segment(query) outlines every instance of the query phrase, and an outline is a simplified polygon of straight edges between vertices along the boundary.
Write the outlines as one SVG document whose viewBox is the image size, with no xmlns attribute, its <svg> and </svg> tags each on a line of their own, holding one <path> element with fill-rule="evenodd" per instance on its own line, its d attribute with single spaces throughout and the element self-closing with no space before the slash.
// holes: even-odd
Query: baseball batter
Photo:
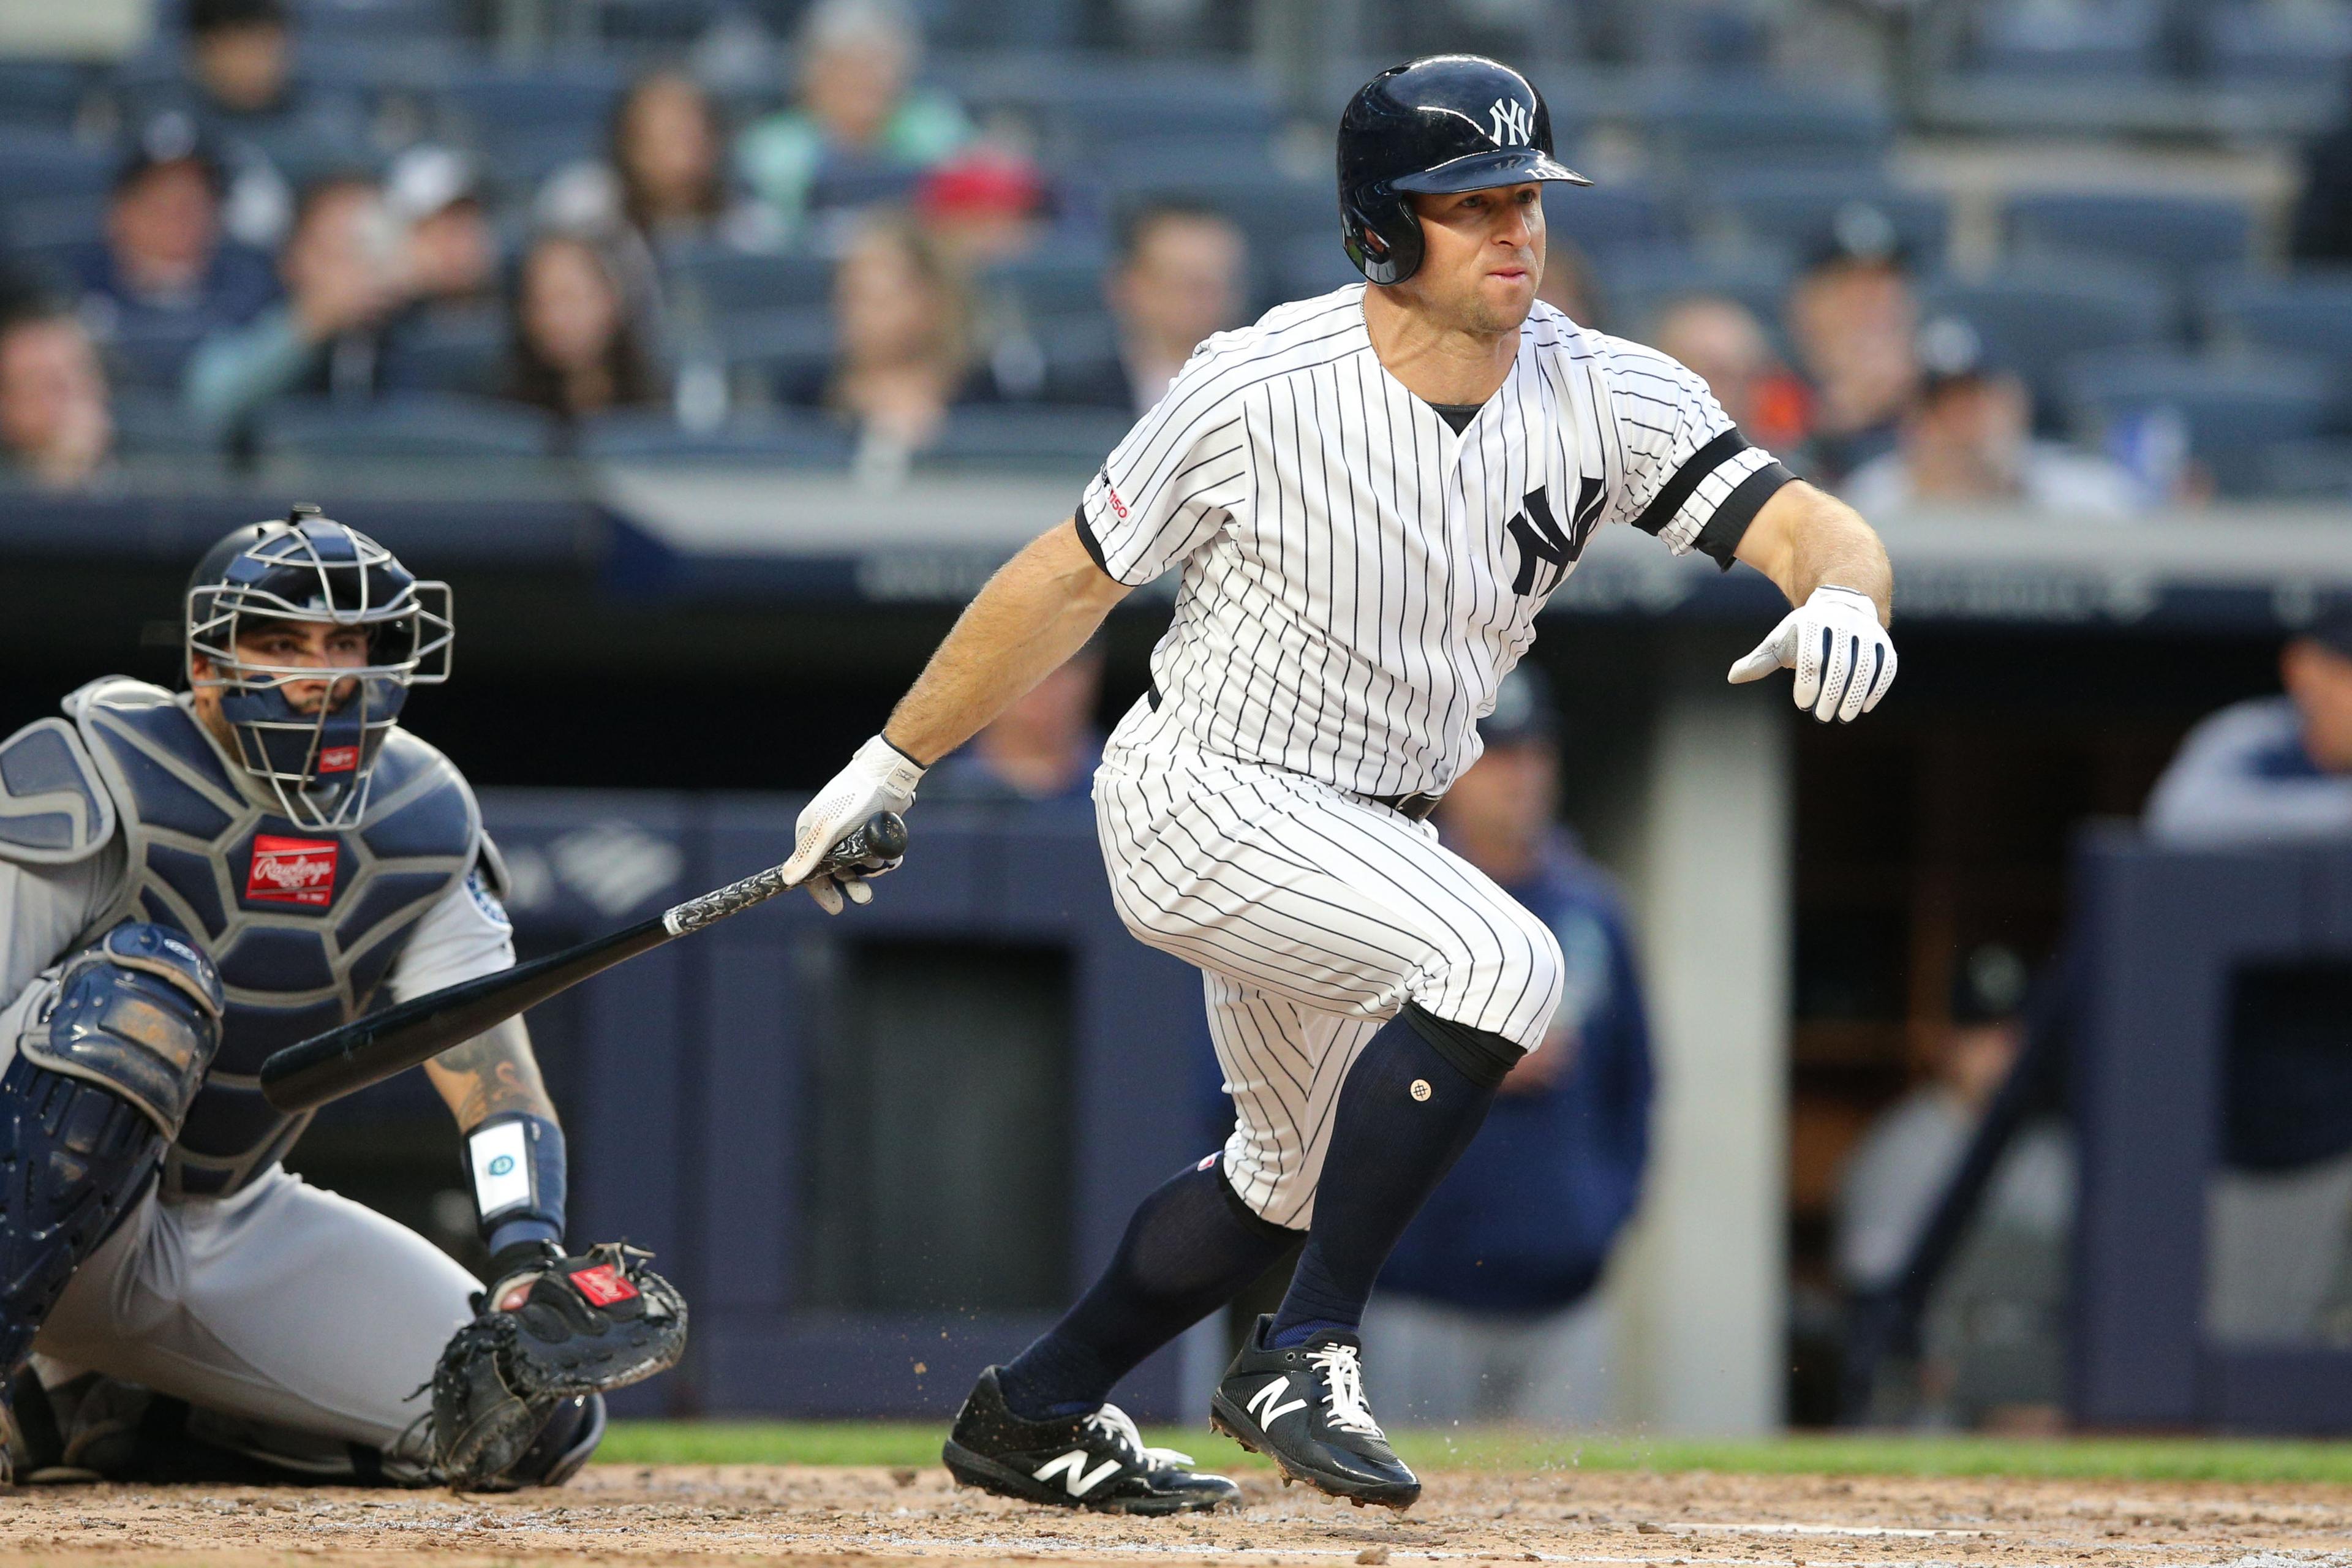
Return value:
<svg viewBox="0 0 2352 1568">
<path fill-rule="evenodd" d="M 186 691 L 101 678 L 0 747 L 0 1478 L 216 1474 L 231 1458 L 318 1474 L 499 1489 L 562 1482 L 587 1460 L 604 1427 L 601 1389 L 676 1359 L 684 1317 L 668 1287 L 617 1248 L 565 1256 L 565 1142 L 520 1020 L 444 1054 L 427 1071 L 458 1120 L 493 1270 L 489 1292 L 427 1240 L 351 1201 L 309 1186 L 278 1164 L 309 1121 L 271 1109 L 254 1076 L 268 1052 L 355 1016 L 382 988 L 400 999 L 512 965 L 499 864 L 467 783 L 444 756 L 397 725 L 408 688 L 446 675 L 453 636 L 446 587 L 420 581 L 367 536 L 299 507 L 289 519 L 235 530 L 196 566 L 185 605 Z"/>
<path fill-rule="evenodd" d="M 1369 283 L 1276 309 L 1252 327 L 1208 340 L 1086 489 L 1076 515 L 1031 543 L 978 596 L 877 734 L 802 815 L 792 872 L 800 874 L 873 810 L 908 806 L 925 771 L 1084 642 L 1123 595 L 1171 569 L 1181 573 L 1172 623 L 1153 654 L 1151 689 L 1115 729 L 1094 784 L 1101 843 L 1118 909 L 1139 939 L 1197 964 L 1237 1124 L 1226 1145 L 1145 1199 L 1107 1273 L 1055 1328 L 972 1390 L 945 1448 L 946 1464 L 962 1482 L 1045 1503 L 1149 1512 L 1217 1507 L 1237 1492 L 1178 1453 L 1147 1448 L 1107 1396 L 1120 1375 L 1252 1281 L 1303 1232 L 1304 1251 L 1279 1311 L 1259 1321 L 1214 1394 L 1212 1424 L 1328 1493 L 1405 1508 L 1419 1493 L 1370 1409 L 1357 1329 L 1377 1271 L 1406 1224 L 1477 1129 L 1504 1074 L 1541 1040 L 1561 988 L 1561 955 L 1547 927 L 1437 840 L 1427 816 L 1478 751 L 1475 724 L 1534 637 L 1538 615 L 1600 527 L 1617 523 L 1769 575 L 1798 607 L 1729 674 L 1736 682 L 1793 668 L 1796 701 L 1822 721 L 1850 721 L 1876 704 L 1895 675 L 1887 558 L 1864 521 L 1745 441 L 1696 375 L 1659 353 L 1588 330 L 1534 300 L 1545 257 L 1543 182 L 1590 183 L 1555 161 L 1546 104 L 1517 72 L 1477 56 L 1437 56 L 1385 71 L 1354 96 L 1338 132 L 1344 246 Z M 817 876 L 810 891 L 830 910 L 872 889 Z"/>
</svg>

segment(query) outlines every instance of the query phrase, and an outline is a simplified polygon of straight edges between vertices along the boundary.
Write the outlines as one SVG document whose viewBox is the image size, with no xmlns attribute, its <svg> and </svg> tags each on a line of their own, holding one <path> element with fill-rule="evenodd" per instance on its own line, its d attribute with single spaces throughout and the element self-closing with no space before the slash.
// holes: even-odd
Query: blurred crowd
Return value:
<svg viewBox="0 0 2352 1568">
<path fill-rule="evenodd" d="M 846 467 L 884 480 L 930 455 L 1087 462 L 1210 333 L 1351 278 L 1333 236 L 1320 157 L 1278 167 L 1283 126 L 1246 85 L 1228 103 L 1076 95 L 1050 131 L 982 91 L 969 103 L 925 73 L 922 29 L 899 0 L 810 0 L 781 50 L 698 47 L 625 77 L 560 68 L 454 84 L 455 121 L 301 62 L 303 10 L 286 0 L 185 0 L 178 24 L 101 99 L 111 132 L 101 190 L 0 203 L 0 458 L 30 484 L 102 487 L 128 458 L 234 459 L 290 450 L 740 457 Z M 2322 290 L 2312 309 L 2352 305 L 2352 287 L 2316 273 L 2255 284 L 2225 237 L 2207 258 L 2259 295 L 2235 327 L 2175 328 L 2202 309 L 2168 296 L 2146 321 L 2132 283 L 2074 264 L 1958 283 L 1943 271 L 1944 217 L 1880 183 L 1881 132 L 1838 111 L 1790 130 L 1784 100 L 1742 110 L 1795 138 L 1715 194 L 1754 229 L 1732 255 L 1639 181 L 1555 194 L 1547 297 L 1582 322 L 1656 343 L 1702 371 L 1744 428 L 1872 515 L 1946 506 L 2020 508 L 2077 520 L 2112 520 L 2203 496 L 2352 484 L 2332 378 L 2268 349 L 2258 328 L 2324 350 L 2272 296 Z M 2296 244 L 2314 261 L 2339 260 L 2352 200 L 2338 136 L 2316 147 Z M 2185 215 L 2126 205 L 2065 244 L 2123 250 Z M 1685 124 L 1685 162 L 1711 145 Z M 1844 142 L 1853 166 L 1814 164 Z"/>
</svg>

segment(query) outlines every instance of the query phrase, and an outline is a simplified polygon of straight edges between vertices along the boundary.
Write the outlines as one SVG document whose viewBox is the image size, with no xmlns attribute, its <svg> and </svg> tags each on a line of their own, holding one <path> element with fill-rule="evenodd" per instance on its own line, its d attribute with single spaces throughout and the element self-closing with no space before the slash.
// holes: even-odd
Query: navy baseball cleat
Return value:
<svg viewBox="0 0 2352 1568">
<path fill-rule="evenodd" d="M 1224 1477 L 1193 1472 L 1190 1455 L 1145 1447 L 1131 1419 L 1109 1404 L 1085 1415 L 1033 1423 L 1012 1413 L 1003 1396 L 995 1366 L 985 1370 L 964 1404 L 942 1451 L 943 1463 L 957 1481 L 1000 1495 L 1053 1506 L 1149 1515 L 1209 1510 L 1239 1501 L 1239 1488 Z"/>
<path fill-rule="evenodd" d="M 1360 1505 L 1381 1504 L 1402 1511 L 1415 1503 L 1422 1490 L 1417 1476 L 1395 1456 L 1364 1398 L 1360 1342 L 1352 1333 L 1321 1333 L 1300 1347 L 1273 1350 L 1265 1343 L 1272 1318 L 1263 1315 L 1224 1375 L 1213 1398 L 1211 1426 L 1245 1448 L 1273 1458 L 1287 1479 L 1298 1479 Z"/>
</svg>

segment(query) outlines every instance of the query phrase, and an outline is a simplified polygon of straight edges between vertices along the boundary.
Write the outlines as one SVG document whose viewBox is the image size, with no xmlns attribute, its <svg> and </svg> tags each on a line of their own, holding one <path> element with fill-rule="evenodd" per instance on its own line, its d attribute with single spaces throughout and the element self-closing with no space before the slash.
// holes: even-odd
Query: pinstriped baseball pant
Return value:
<svg viewBox="0 0 2352 1568">
<path fill-rule="evenodd" d="M 1288 771 L 1220 758 L 1166 741 L 1147 747 L 1113 743 L 1094 784 L 1098 827 L 1114 900 L 1127 926 L 1139 940 L 1202 968 L 1211 1033 L 1238 1121 L 1225 1149 L 1225 1173 L 1239 1196 L 1266 1220 L 1297 1229 L 1308 1225 L 1339 1090 L 1358 1051 L 1408 1001 L 1440 1018 L 1497 1034 L 1531 1051 L 1538 1046 L 1559 1001 L 1563 963 L 1553 933 L 1481 872 L 1439 844 L 1433 826 Z"/>
</svg>

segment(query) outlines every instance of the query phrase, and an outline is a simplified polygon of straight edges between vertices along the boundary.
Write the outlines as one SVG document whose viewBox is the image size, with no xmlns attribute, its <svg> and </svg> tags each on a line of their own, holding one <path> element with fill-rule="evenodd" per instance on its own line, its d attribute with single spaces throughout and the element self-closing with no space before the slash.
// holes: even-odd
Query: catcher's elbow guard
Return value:
<svg viewBox="0 0 2352 1568">
<path fill-rule="evenodd" d="M 675 1365 L 685 1349 L 688 1309 L 674 1286 L 644 1266 L 647 1253 L 608 1243 L 583 1255 L 552 1259 L 512 1310 L 498 1310 L 478 1296 L 484 1308 L 446 1346 L 432 1379 L 434 1463 L 448 1485 L 458 1489 L 507 1489 L 531 1482 L 522 1464 L 560 1405 L 638 1382 Z"/>
</svg>

